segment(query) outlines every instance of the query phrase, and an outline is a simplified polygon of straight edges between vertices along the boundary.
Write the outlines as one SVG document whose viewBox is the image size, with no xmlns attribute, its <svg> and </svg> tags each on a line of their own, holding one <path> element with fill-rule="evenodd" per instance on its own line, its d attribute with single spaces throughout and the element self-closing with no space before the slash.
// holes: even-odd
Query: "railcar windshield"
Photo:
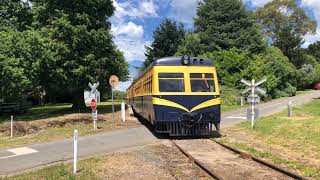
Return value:
<svg viewBox="0 0 320 180">
<path fill-rule="evenodd" d="M 158 74 L 159 82 L 159 91 L 162 92 L 183 92 L 185 91 L 184 78 L 184 74 L 182 73 L 160 73 Z"/>
<path fill-rule="evenodd" d="M 191 91 L 194 92 L 213 92 L 215 91 L 214 82 L 214 77 L 212 73 L 190 73 L 190 77 Z"/>
</svg>

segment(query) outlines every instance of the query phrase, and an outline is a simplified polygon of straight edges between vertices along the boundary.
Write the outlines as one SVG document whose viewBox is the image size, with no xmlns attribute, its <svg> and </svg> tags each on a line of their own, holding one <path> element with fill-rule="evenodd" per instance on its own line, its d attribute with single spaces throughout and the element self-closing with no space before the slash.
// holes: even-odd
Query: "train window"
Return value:
<svg viewBox="0 0 320 180">
<path fill-rule="evenodd" d="M 212 80 L 202 79 L 204 80 L 191 80 L 191 88 L 192 92 L 214 92 L 214 81 Z"/>
<path fill-rule="evenodd" d="M 184 92 L 184 80 L 182 79 L 159 79 L 159 91 L 162 92 Z"/>
<path fill-rule="evenodd" d="M 159 91 L 162 92 L 183 92 L 185 91 L 184 82 L 184 74 L 182 73 L 160 73 L 158 74 L 159 80 Z"/>
<path fill-rule="evenodd" d="M 159 73 L 158 76 L 160 78 L 184 78 L 183 75 L 183 73 Z"/>
<path fill-rule="evenodd" d="M 213 92 L 215 91 L 213 75 L 212 73 L 190 73 L 190 77 L 191 89 L 192 92 Z"/>
</svg>

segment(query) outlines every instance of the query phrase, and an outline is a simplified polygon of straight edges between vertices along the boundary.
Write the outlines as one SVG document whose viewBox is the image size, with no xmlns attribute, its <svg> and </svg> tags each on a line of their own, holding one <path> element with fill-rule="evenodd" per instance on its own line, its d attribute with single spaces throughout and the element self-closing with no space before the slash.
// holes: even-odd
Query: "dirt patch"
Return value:
<svg viewBox="0 0 320 180">
<path fill-rule="evenodd" d="M 110 155 L 106 156 L 95 165 L 96 169 L 94 169 L 94 174 L 103 179 L 171 179 L 211 179 L 208 175 L 195 165 L 194 165 L 175 147 L 169 142 L 165 143 L 153 145 L 146 146 L 141 149 L 129 152 L 121 153 L 114 153 Z"/>
<path fill-rule="evenodd" d="M 204 163 L 217 174 L 224 179 L 235 179 L 239 180 L 254 179 L 290 179 L 290 178 L 280 173 L 270 169 L 244 157 L 234 153 L 217 144 L 210 140 L 202 139 L 204 140 L 181 140 L 177 142 L 180 145 L 193 156 L 200 161 Z"/>
<path fill-rule="evenodd" d="M 42 130 L 44 130 L 48 128 L 55 128 L 64 127 L 72 125 L 82 125 L 91 124 L 92 122 L 92 115 L 88 113 L 74 113 L 72 114 L 64 115 L 57 117 L 43 119 L 39 120 L 29 121 L 22 121 L 14 122 L 13 126 L 14 130 L 14 136 L 23 136 L 31 134 L 34 134 Z M 127 126 L 130 122 L 137 121 L 135 118 L 131 118 L 129 113 L 127 111 L 126 113 L 127 121 L 126 123 L 122 123 L 121 114 L 120 110 L 119 112 L 115 112 L 114 119 L 115 117 L 114 123 L 115 121 L 115 128 L 118 128 Z M 0 134 L 9 135 L 10 133 L 10 125 L 9 121 L 4 123 L 0 124 Z M 99 113 L 97 122 L 108 121 L 109 121 L 113 123 L 112 119 L 112 115 L 113 114 L 110 113 L 106 114 L 100 114 Z"/>
</svg>

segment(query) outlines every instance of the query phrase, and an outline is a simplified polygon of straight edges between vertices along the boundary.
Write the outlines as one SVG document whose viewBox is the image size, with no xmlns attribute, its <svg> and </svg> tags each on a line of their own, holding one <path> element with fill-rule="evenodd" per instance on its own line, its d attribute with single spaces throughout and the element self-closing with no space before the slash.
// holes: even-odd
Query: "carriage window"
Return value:
<svg viewBox="0 0 320 180">
<path fill-rule="evenodd" d="M 212 73 L 190 73 L 190 77 L 191 89 L 192 92 L 213 92 L 215 91 L 213 75 Z"/>
<path fill-rule="evenodd" d="M 160 73 L 158 74 L 159 80 L 159 91 L 162 92 L 183 92 L 185 91 L 184 84 L 184 78 L 183 73 Z"/>
</svg>

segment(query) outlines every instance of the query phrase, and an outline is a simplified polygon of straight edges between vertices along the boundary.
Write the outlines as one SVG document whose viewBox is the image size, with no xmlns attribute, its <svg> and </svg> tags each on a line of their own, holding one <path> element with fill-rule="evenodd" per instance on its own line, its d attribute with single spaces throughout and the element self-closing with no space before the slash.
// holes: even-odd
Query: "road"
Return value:
<svg viewBox="0 0 320 180">
<path fill-rule="evenodd" d="M 65 140 L 28 145 L 22 147 L 11 149 L 6 149 L 0 150 L 0 175 L 9 174 L 56 162 L 68 160 L 72 159 L 73 155 L 73 144 L 72 139 L 67 139 Z M 78 141 L 79 153 L 79 157 L 83 157 L 101 154 L 115 151 L 124 148 L 149 144 L 161 141 L 153 135 L 146 127 L 142 126 L 141 127 L 128 129 L 117 130 L 110 132 L 97 134 L 88 136 L 80 137 Z M 288 101 L 292 101 L 293 105 L 300 105 L 310 101 L 314 98 L 320 97 L 320 91 L 311 91 L 311 92 L 288 98 L 282 98 L 258 105 L 261 110 L 261 115 L 265 116 L 282 111 L 287 107 Z M 245 120 L 246 114 L 245 108 L 235 111 L 222 114 L 222 128 L 230 126 Z"/>
<path fill-rule="evenodd" d="M 309 102 L 315 98 L 319 98 L 320 96 L 320 91 L 308 91 L 308 92 L 292 97 L 276 99 L 266 103 L 258 104 L 257 106 L 260 110 L 260 116 L 262 117 L 266 116 L 283 111 L 283 110 L 287 109 L 288 102 L 291 101 L 293 105 L 294 106 L 301 105 L 305 103 Z M 246 108 L 245 108 L 235 111 L 226 113 L 222 113 L 222 122 L 221 126 L 222 128 L 231 126 L 242 121 L 246 121 Z"/>
</svg>

